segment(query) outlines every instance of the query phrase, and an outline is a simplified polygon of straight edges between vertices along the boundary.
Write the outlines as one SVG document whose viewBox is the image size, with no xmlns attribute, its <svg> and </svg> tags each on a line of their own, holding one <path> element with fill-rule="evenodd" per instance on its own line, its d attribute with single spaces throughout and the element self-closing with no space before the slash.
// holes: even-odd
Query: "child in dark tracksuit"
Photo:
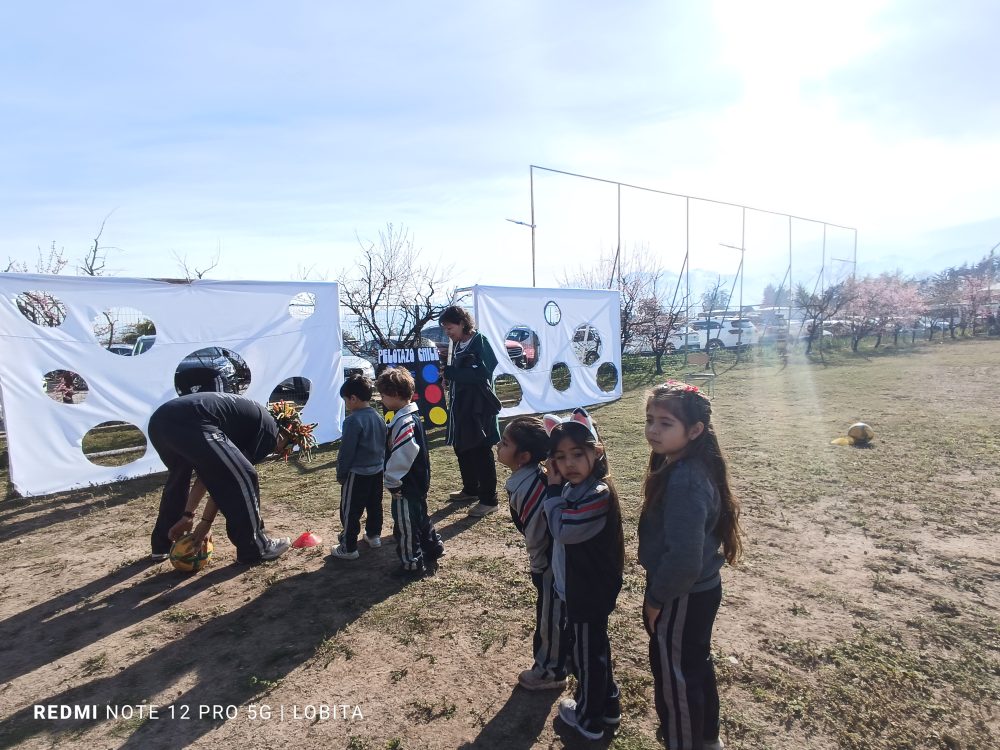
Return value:
<svg viewBox="0 0 1000 750">
<path fill-rule="evenodd" d="M 644 498 L 638 529 L 638 559 L 648 573 L 642 618 L 650 638 L 649 653 L 654 682 L 654 695 L 663 741 L 670 750 L 722 750 L 719 697 L 711 654 L 712 631 L 722 598 L 720 569 L 724 562 L 736 563 L 743 549 L 739 523 L 740 505 L 730 490 L 727 466 L 711 421 L 711 402 L 696 386 L 670 381 L 653 389 L 647 398 L 645 435 L 652 451 L 643 490 Z"/>
<path fill-rule="evenodd" d="M 578 407 L 566 421 L 549 414 L 543 418 L 550 433 L 547 493 L 545 511 L 554 542 L 552 561 L 556 592 L 565 603 L 577 685 L 575 698 L 561 700 L 558 713 L 563 722 L 588 739 L 601 739 L 606 729 L 615 730 L 621 719 L 620 692 L 614 679 L 608 632 L 608 619 L 615 606 L 623 582 L 624 544 L 621 516 L 617 493 L 608 476 L 608 461 L 587 411 Z"/>
<path fill-rule="evenodd" d="M 527 690 L 560 689 L 566 685 L 568 642 L 565 632 L 565 607 L 555 590 L 551 558 L 553 542 L 545 516 L 544 505 L 547 478 L 540 464 L 548 453 L 548 438 L 542 421 L 535 417 L 517 417 L 508 424 L 497 447 L 497 460 L 513 471 L 506 484 L 512 520 L 524 537 L 529 558 L 531 578 L 537 593 L 532 667 L 519 673 L 518 683 Z"/>
<path fill-rule="evenodd" d="M 340 518 L 343 529 L 339 543 L 330 553 L 337 558 L 352 560 L 358 558 L 357 541 L 362 513 L 366 513 L 365 539 L 370 548 L 381 547 L 383 480 L 384 457 L 387 431 L 384 419 L 370 404 L 373 393 L 373 385 L 366 377 L 355 375 L 347 379 L 339 391 L 349 413 L 344 422 L 340 449 L 337 461 L 337 479 L 341 486 Z"/>
<path fill-rule="evenodd" d="M 388 368 L 378 377 L 377 384 L 385 409 L 394 413 L 388 427 L 384 475 L 384 483 L 391 496 L 391 511 L 394 524 L 393 533 L 401 566 L 398 574 L 404 577 L 418 577 L 428 570 L 445 551 L 444 545 L 428 517 L 427 498 L 430 481 L 430 465 L 427 444 L 417 405 L 411 402 L 415 389 L 413 377 L 404 368 Z"/>
</svg>

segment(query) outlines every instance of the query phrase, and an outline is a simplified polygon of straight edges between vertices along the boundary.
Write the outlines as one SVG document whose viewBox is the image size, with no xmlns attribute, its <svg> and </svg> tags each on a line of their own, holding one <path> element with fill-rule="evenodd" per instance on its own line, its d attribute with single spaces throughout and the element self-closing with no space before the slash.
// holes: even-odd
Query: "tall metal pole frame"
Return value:
<svg viewBox="0 0 1000 750">
<path fill-rule="evenodd" d="M 618 249 L 620 253 L 621 235 L 621 187 L 626 187 L 668 196 L 684 198 L 686 203 L 686 236 L 687 252 L 689 258 L 689 208 L 691 199 L 719 205 L 738 207 L 743 210 L 744 218 L 743 236 L 745 246 L 745 211 L 749 209 L 760 213 L 778 216 L 787 216 L 789 224 L 789 262 L 787 272 L 789 282 L 788 303 L 788 326 L 791 322 L 793 275 L 792 277 L 792 218 L 824 225 L 824 239 L 827 226 L 853 231 L 854 235 L 853 267 L 852 278 L 856 275 L 858 229 L 806 217 L 798 216 L 776 211 L 707 198 L 692 196 L 605 179 L 537 165 L 529 165 L 529 173 L 531 184 L 532 273 L 532 285 L 536 287 L 535 274 L 535 258 L 536 248 L 533 179 L 533 172 L 535 168 L 548 172 L 614 185 L 618 187 Z M 688 313 L 690 313 L 690 281 L 687 269 Z"/>
<path fill-rule="evenodd" d="M 533 166 L 529 164 L 530 196 L 531 248 L 532 270 L 532 287 L 536 288 L 536 250 L 535 241 L 536 243 L 535 233 L 536 227 L 533 182 Z"/>
<path fill-rule="evenodd" d="M 789 289 L 787 293 L 788 305 L 788 311 L 786 324 L 789 338 L 791 334 L 792 295 L 793 278 L 792 273 L 792 217 L 788 216 L 788 223 L 789 258 L 788 269 L 788 277 Z"/>
</svg>

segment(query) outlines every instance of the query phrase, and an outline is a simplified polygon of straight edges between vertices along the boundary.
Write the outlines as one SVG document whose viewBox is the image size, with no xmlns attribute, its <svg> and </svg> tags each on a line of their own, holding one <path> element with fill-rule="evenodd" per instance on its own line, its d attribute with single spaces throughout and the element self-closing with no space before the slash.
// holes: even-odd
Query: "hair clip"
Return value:
<svg viewBox="0 0 1000 750">
<path fill-rule="evenodd" d="M 588 412 L 583 407 L 576 407 L 569 416 L 563 419 L 553 414 L 546 414 L 542 417 L 546 432 L 549 436 L 557 425 L 567 423 L 577 423 L 585 427 L 599 443 L 598 433 L 595 426 Z"/>
</svg>

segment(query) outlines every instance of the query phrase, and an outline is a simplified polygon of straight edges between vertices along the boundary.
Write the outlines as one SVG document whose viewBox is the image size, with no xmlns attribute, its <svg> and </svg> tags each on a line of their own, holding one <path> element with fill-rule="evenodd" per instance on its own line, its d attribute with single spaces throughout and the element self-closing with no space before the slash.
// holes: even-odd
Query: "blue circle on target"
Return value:
<svg viewBox="0 0 1000 750">
<path fill-rule="evenodd" d="M 424 365 L 422 372 L 424 381 L 427 383 L 435 383 L 440 377 L 438 366 L 432 364 Z"/>
</svg>

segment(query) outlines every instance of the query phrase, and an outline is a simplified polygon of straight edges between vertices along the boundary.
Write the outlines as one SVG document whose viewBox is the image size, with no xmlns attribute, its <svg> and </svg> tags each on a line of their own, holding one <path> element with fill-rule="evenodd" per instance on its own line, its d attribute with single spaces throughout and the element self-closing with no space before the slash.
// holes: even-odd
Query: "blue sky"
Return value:
<svg viewBox="0 0 1000 750">
<path fill-rule="evenodd" d="M 357 237 L 374 238 L 387 221 L 409 226 L 427 261 L 453 266 L 453 282 L 530 285 L 530 231 L 504 219 L 529 220 L 529 164 L 811 217 L 858 228 L 859 273 L 894 269 L 918 274 L 982 256 L 1000 240 L 1000 51 L 990 33 L 1000 26 L 1000 8 L 990 3 L 905 1 L 679 3 L 659 1 L 612 5 L 597 2 L 383 3 L 374 8 L 344 3 L 183 2 L 6 4 L 0 12 L 6 40 L 0 51 L 0 258 L 29 259 L 53 241 L 78 259 L 108 213 L 103 241 L 115 247 L 108 265 L 129 276 L 177 276 L 176 253 L 201 266 L 221 247 L 215 278 L 289 279 L 304 267 L 335 280 L 356 259 Z M 545 286 L 613 251 L 619 231 L 615 188 L 535 171 L 538 283 Z M 679 269 L 684 250 L 683 203 L 626 189 L 622 197 L 622 245 L 649 248 L 668 270 Z M 718 244 L 741 244 L 739 211 L 701 205 L 692 210 L 692 266 L 711 272 L 733 274 L 739 254 Z M 787 223 L 755 215 L 747 219 L 747 285 L 781 280 L 788 263 Z M 793 265 L 799 282 L 818 274 L 822 227 L 793 225 Z M 853 232 L 829 231 L 827 255 L 840 258 L 853 251 Z M 847 265 L 828 262 L 826 273 L 843 273 Z"/>
</svg>

